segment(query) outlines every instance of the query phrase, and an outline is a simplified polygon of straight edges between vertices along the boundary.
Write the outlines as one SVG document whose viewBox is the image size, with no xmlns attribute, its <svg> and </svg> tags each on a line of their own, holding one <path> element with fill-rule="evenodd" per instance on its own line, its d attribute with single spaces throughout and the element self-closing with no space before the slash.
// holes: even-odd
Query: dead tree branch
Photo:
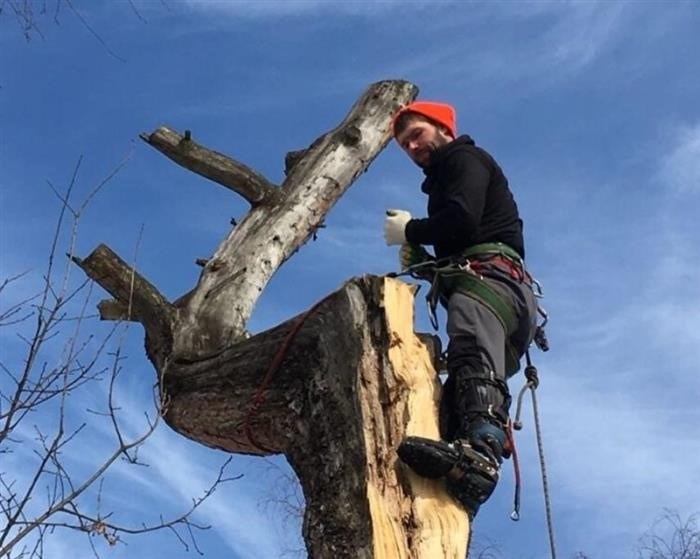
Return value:
<svg viewBox="0 0 700 559">
<path fill-rule="evenodd" d="M 163 410 L 157 406 L 147 414 L 141 432 L 127 437 L 122 427 L 122 411 L 115 399 L 116 380 L 122 368 L 124 335 L 116 340 L 119 325 L 114 325 L 100 340 L 94 333 L 84 334 L 90 318 L 86 311 L 93 303 L 90 281 L 71 279 L 72 262 L 61 271 L 56 266 L 59 245 L 68 242 L 68 255 L 72 254 L 85 203 L 74 207 L 70 198 L 79 170 L 78 163 L 64 195 L 53 189 L 61 203 L 58 220 L 52 238 L 42 287 L 37 295 L 12 301 L 11 289 L 23 275 L 0 283 L 6 310 L 0 309 L 0 326 L 12 326 L 25 344 L 23 352 L 9 351 L 0 358 L 0 455 L 10 456 L 21 453 L 26 456 L 19 467 L 3 459 L 0 480 L 0 557 L 39 558 L 43 556 L 44 540 L 60 528 L 81 530 L 90 536 L 102 535 L 109 544 L 117 543 L 121 533 L 137 534 L 162 529 L 170 530 L 187 547 L 186 537 L 192 538 L 194 529 L 202 528 L 190 520 L 191 514 L 219 485 L 232 479 L 221 470 L 213 485 L 183 513 L 133 528 L 110 520 L 115 512 L 101 513 L 101 487 L 105 474 L 121 457 L 138 464 L 137 451 L 155 430 Z M 94 274 L 105 273 L 115 294 L 123 299 L 127 309 L 132 309 L 141 317 L 167 307 L 168 303 L 131 267 L 106 252 L 102 256 L 112 267 L 98 267 L 89 257 L 84 267 Z M 112 429 L 111 445 L 87 467 L 77 467 L 68 457 L 75 454 L 84 435 L 100 421 L 110 422 Z M 88 395 L 102 393 L 105 383 L 108 393 L 104 412 L 93 413 L 94 420 L 84 420 L 80 402 Z M 119 169 L 122 165 L 87 195 L 86 204 Z M 93 508 L 87 502 L 98 484 L 97 503 Z M 157 319 L 149 316 L 142 319 L 148 324 Z"/>
<path fill-rule="evenodd" d="M 246 324 L 262 291 L 278 268 L 316 233 L 332 207 L 389 141 L 391 115 L 401 105 L 409 102 L 418 94 L 415 86 L 405 81 L 386 81 L 374 84 L 359 98 L 346 117 L 336 128 L 318 138 L 297 160 L 280 188 L 274 188 L 248 168 L 225 157 L 195 145 L 192 141 L 164 128 L 145 138 L 183 166 L 211 178 L 227 169 L 230 182 L 240 188 L 243 181 L 245 194 L 254 206 L 245 217 L 229 234 L 205 265 L 196 288 L 179 300 L 176 324 L 172 325 L 172 337 L 155 335 L 164 324 L 170 324 L 171 316 L 161 298 L 146 296 L 142 303 L 156 313 L 158 323 L 150 325 L 149 337 L 157 347 L 148 354 L 163 356 L 171 351 L 183 356 L 192 356 L 229 346 L 244 335 Z M 83 267 L 93 268 L 89 274 L 118 300 L 123 302 L 127 270 L 114 253 L 102 245 L 87 259 L 77 262 Z M 147 313 L 134 314 L 148 328 Z M 120 280 L 109 279 L 112 268 Z M 149 283 L 147 293 L 159 293 Z M 134 300 L 139 298 L 138 288 Z"/>
<path fill-rule="evenodd" d="M 243 164 L 227 156 L 199 145 L 191 139 L 189 131 L 183 136 L 166 127 L 161 127 L 150 134 L 141 134 L 140 138 L 178 164 L 239 194 L 254 207 L 274 197 L 277 189 L 275 185 L 267 180 L 263 175 Z"/>
<path fill-rule="evenodd" d="M 130 321 L 133 317 L 143 324 L 149 337 L 156 339 L 170 339 L 172 335 L 172 325 L 175 309 L 157 289 L 110 249 L 105 245 L 100 245 L 85 260 L 74 256 L 70 257 L 90 278 L 99 284 L 111 294 L 118 302 Z M 111 318 L 115 315 L 109 316 L 102 313 L 103 318 Z"/>
</svg>

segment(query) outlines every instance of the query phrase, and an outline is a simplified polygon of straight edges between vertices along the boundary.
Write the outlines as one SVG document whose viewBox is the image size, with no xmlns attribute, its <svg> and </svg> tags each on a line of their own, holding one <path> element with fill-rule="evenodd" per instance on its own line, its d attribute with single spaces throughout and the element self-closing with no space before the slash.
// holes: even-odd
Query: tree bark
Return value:
<svg viewBox="0 0 700 559">
<path fill-rule="evenodd" d="M 231 452 L 257 454 L 284 453 L 301 481 L 307 505 L 304 521 L 304 536 L 310 558 L 465 558 L 469 527 L 466 514 L 445 492 L 442 483 L 418 478 L 397 460 L 396 447 L 407 434 L 439 439 L 437 413 L 440 385 L 433 363 L 437 356 L 413 333 L 413 288 L 397 280 L 373 277 L 352 280 L 312 308 L 311 312 L 197 361 L 175 360 L 162 380 L 167 403 L 166 422 L 187 437 Z M 285 356 L 278 369 L 268 368 L 282 350 Z M 256 408 L 254 402 L 260 393 L 265 395 Z M 296 334 L 290 340 L 289 333 L 297 327 Z"/>
</svg>

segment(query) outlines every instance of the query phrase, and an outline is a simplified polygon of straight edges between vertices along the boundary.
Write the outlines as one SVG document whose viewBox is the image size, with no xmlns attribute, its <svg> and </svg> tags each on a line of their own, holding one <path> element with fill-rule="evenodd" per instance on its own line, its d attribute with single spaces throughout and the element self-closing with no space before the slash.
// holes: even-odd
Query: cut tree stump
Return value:
<svg viewBox="0 0 700 559">
<path fill-rule="evenodd" d="M 199 442 L 232 452 L 264 455 L 283 452 L 299 477 L 306 500 L 304 535 L 310 558 L 388 558 L 425 559 L 465 557 L 469 530 L 467 514 L 446 494 L 443 483 L 419 478 L 397 460 L 397 446 L 407 434 L 439 439 L 438 412 L 440 382 L 433 364 L 437 357 L 413 332 L 413 287 L 398 280 L 369 276 L 352 280 L 304 314 L 197 362 L 174 359 L 162 381 L 167 405 L 165 419 L 175 430 Z M 278 369 L 268 368 L 287 342 L 287 349 Z M 257 395 L 260 406 L 251 413 Z M 260 392 L 261 382 L 267 382 L 264 392 Z M 291 329 L 299 328 L 292 339 Z"/>
</svg>

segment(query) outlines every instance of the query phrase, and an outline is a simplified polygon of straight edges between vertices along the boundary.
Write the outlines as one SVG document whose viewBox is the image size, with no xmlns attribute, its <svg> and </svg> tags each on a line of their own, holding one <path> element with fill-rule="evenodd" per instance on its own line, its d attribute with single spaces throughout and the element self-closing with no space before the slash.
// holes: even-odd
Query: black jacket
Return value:
<svg viewBox="0 0 700 559">
<path fill-rule="evenodd" d="M 517 206 L 509 189 L 507 180 L 498 164 L 486 151 L 478 147 L 469 136 L 464 135 L 433 152 L 429 165 L 424 170 L 426 177 L 421 188 L 428 196 L 428 218 L 409 220 L 405 230 L 407 240 L 412 243 L 434 245 L 437 259 L 457 254 L 473 245 L 488 242 L 501 242 L 507 244 L 524 257 L 523 225 L 518 213 Z"/>
</svg>

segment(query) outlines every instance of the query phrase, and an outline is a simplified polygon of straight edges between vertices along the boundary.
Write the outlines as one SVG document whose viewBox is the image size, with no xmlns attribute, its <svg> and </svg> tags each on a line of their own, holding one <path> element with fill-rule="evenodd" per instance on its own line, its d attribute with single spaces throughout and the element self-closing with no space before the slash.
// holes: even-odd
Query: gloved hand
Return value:
<svg viewBox="0 0 700 559">
<path fill-rule="evenodd" d="M 399 251 L 399 258 L 401 270 L 404 271 L 410 267 L 435 259 L 427 252 L 423 246 L 411 243 L 403 243 Z"/>
<path fill-rule="evenodd" d="M 408 211 L 395 209 L 390 209 L 386 211 L 387 218 L 386 216 L 384 227 L 384 237 L 387 245 L 400 245 L 406 243 L 405 230 L 407 222 L 411 219 L 411 215 Z"/>
</svg>

